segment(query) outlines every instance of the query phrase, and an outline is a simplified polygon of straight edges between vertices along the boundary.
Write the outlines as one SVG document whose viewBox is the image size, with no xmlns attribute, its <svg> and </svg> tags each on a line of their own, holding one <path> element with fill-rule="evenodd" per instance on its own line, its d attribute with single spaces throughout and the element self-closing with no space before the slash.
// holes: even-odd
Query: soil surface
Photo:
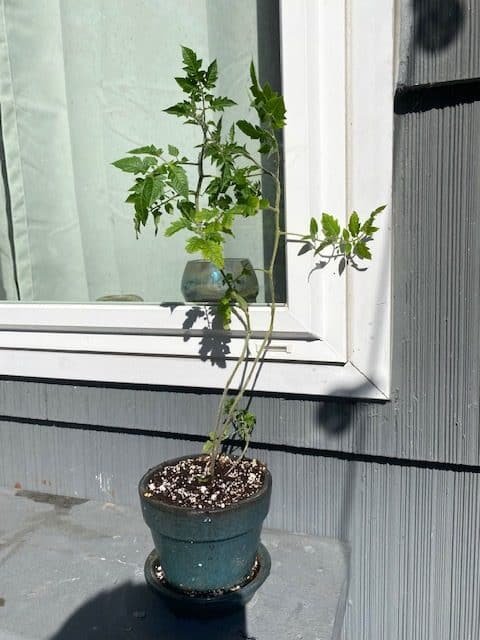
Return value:
<svg viewBox="0 0 480 640">
<path fill-rule="evenodd" d="M 216 473 L 212 479 L 206 477 L 206 468 L 209 457 L 205 455 L 180 460 L 176 465 L 167 466 L 152 475 L 147 484 L 147 489 L 144 493 L 144 497 L 154 497 L 168 504 L 206 511 L 220 510 L 254 495 L 261 489 L 265 476 L 265 465 L 254 459 L 237 461 L 225 455 L 219 457 L 216 464 Z"/>
</svg>

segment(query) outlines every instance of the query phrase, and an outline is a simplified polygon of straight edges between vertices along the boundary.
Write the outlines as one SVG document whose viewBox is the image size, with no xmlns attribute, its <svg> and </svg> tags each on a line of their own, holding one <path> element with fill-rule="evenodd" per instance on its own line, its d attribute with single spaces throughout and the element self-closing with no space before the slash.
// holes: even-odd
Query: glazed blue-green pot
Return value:
<svg viewBox="0 0 480 640">
<path fill-rule="evenodd" d="M 221 510 L 205 511 L 165 504 L 153 496 L 145 498 L 144 493 L 148 491 L 148 482 L 154 473 L 167 465 L 174 465 L 179 461 L 193 456 L 186 456 L 164 462 L 148 471 L 139 482 L 139 493 L 144 520 L 150 529 L 159 561 L 168 583 L 181 590 L 206 591 L 218 589 L 227 589 L 239 584 L 250 572 L 254 564 L 259 546 L 261 529 L 269 508 L 272 482 L 270 473 L 266 470 L 264 485 L 256 495 Z"/>
</svg>

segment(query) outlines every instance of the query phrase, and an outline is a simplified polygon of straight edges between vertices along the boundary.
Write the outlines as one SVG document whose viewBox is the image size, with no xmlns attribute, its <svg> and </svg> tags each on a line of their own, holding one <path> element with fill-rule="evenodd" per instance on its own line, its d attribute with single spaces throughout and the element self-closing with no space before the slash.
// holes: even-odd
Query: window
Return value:
<svg viewBox="0 0 480 640">
<path fill-rule="evenodd" d="M 338 214 L 356 207 L 363 216 L 380 203 L 391 203 L 393 57 L 393 0 L 375 0 L 367 16 L 353 1 L 347 8 L 335 0 L 319 3 L 282 1 L 280 28 L 283 90 L 287 106 L 288 125 L 285 131 L 286 218 L 288 230 L 303 232 L 310 217 L 326 210 Z M 186 306 L 175 304 L 4 303 L 0 305 L 0 372 L 7 375 L 222 388 L 231 355 L 236 354 L 239 326 L 227 337 L 229 353 L 221 366 L 212 366 L 202 319 L 185 329 Z M 289 242 L 286 249 L 286 280 L 287 302 L 279 311 L 273 343 L 256 385 L 258 390 L 385 399 L 389 392 L 389 305 L 390 299 L 389 218 L 382 219 L 382 237 L 375 241 L 375 258 L 366 273 L 351 272 L 340 280 L 334 267 L 316 271 L 308 257 L 297 257 L 298 243 Z M 2 2 L 3 26 L 2 66 L 11 69 L 12 57 L 7 56 L 15 38 L 9 12 L 14 11 L 20 20 L 35 10 L 28 1 Z M 21 96 L 12 94 L 5 79 L 1 84 L 2 128 L 7 150 L 15 144 L 15 113 Z M 135 5 L 135 11 L 155 11 L 158 4 L 145 0 L 128 3 L 103 2 L 103 9 L 118 12 Z M 254 327 L 260 337 L 266 313 L 260 304 L 254 308 Z M 8 184 L 21 179 L 22 166 L 16 173 L 6 153 Z M 92 64 L 89 34 L 85 33 L 77 44 Z M 83 69 L 72 64 L 71 75 L 65 75 L 65 82 L 76 82 Z M 79 185 L 82 190 L 94 189 L 93 173 Z M 78 135 L 88 135 L 96 123 L 86 122 Z M 90 9 L 94 19 L 97 0 L 90 0 L 81 6 Z M 68 210 L 68 199 L 58 186 L 58 196 Z M 55 177 L 66 170 L 63 166 L 51 168 Z M 43 187 L 57 191 L 57 179 Z M 111 250 L 102 241 L 96 253 Z M 78 169 L 84 170 L 90 158 L 84 157 Z M 206 0 L 206 7 L 225 3 Z M 76 99 L 89 100 L 88 90 Z M 12 208 L 21 205 L 11 195 Z M 145 108 L 143 99 L 137 105 L 139 112 Z M 26 42 L 16 44 L 31 51 Z M 34 23 L 39 27 L 42 11 Z M 32 135 L 43 135 L 33 127 Z M 78 198 L 80 194 L 70 193 L 69 198 Z M 66 10 L 75 6 L 65 1 Z M 205 3 L 188 3 L 197 8 Z M 123 250 L 130 251 L 130 239 Z M 177 60 L 170 68 L 178 69 Z"/>
</svg>

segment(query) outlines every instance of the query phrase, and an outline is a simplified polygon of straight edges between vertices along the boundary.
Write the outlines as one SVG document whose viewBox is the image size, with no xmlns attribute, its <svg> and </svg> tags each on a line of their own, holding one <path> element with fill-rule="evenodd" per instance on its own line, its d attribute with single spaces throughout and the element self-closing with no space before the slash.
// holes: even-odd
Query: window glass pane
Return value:
<svg viewBox="0 0 480 640">
<path fill-rule="evenodd" d="M 184 155 L 191 156 L 200 140 L 197 131 L 161 111 L 183 97 L 173 77 L 181 74 L 181 44 L 193 48 L 206 63 L 217 57 L 220 73 L 218 91 L 239 103 L 225 118 L 225 125 L 248 114 L 248 67 L 253 58 L 262 81 L 268 80 L 280 90 L 280 61 L 278 0 L 56 0 L 5 0 L 0 52 L 2 138 L 2 189 L 0 193 L 0 298 L 10 300 L 60 302 L 91 302 L 103 297 L 133 294 L 150 303 L 183 303 L 180 285 L 187 258 L 183 248 L 186 236 L 181 233 L 167 240 L 162 233 L 172 220 L 162 218 L 157 238 L 151 221 L 136 240 L 132 206 L 124 203 L 131 177 L 110 165 L 138 145 L 154 144 L 165 149 L 167 142 L 178 147 Z M 255 267 L 264 267 L 270 257 L 269 222 L 267 213 L 238 223 L 235 241 L 227 243 L 227 258 L 248 258 Z M 282 251 L 278 269 L 278 300 L 285 301 L 285 265 Z M 257 303 L 269 299 L 261 276 Z"/>
</svg>

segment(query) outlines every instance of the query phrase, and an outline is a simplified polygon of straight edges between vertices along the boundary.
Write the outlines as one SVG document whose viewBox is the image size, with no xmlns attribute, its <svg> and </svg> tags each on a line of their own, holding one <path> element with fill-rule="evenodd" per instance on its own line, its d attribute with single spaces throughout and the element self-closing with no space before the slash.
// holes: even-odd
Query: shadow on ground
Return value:
<svg viewBox="0 0 480 640">
<path fill-rule="evenodd" d="M 175 615 L 165 604 L 161 598 L 147 586 L 127 582 L 111 590 L 102 591 L 79 608 L 49 640 L 122 640 L 256 640 L 247 634 L 245 610 L 241 609 L 223 617 L 209 618 L 185 618 Z"/>
</svg>

